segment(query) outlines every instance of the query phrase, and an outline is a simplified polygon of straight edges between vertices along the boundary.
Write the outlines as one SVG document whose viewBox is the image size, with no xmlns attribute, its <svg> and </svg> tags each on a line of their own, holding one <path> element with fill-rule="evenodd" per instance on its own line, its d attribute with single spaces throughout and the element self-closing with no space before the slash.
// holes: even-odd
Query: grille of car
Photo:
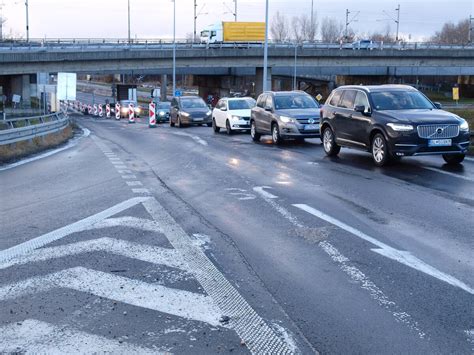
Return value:
<svg viewBox="0 0 474 355">
<path fill-rule="evenodd" d="M 418 134 L 420 138 L 431 139 L 437 139 L 452 138 L 458 136 L 459 132 L 459 125 L 451 124 L 446 125 L 421 125 L 417 127 Z"/>
<path fill-rule="evenodd" d="M 303 124 L 318 124 L 319 122 L 319 118 L 297 118 L 298 123 Z M 315 121 L 313 122 L 310 123 L 309 120 L 311 120 L 311 119 Z"/>
<path fill-rule="evenodd" d="M 250 117 L 240 117 L 244 120 L 249 121 L 250 119 Z"/>
</svg>

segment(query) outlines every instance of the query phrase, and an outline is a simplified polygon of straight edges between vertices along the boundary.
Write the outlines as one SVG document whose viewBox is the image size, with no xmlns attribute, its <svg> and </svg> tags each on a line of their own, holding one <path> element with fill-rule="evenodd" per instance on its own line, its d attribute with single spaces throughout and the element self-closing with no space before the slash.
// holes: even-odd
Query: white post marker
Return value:
<svg viewBox="0 0 474 355">
<path fill-rule="evenodd" d="M 104 105 L 100 104 L 98 106 L 98 111 L 99 117 L 103 117 L 103 106 Z"/>
<path fill-rule="evenodd" d="M 110 118 L 111 114 L 110 104 L 106 104 L 106 118 Z"/>
<path fill-rule="evenodd" d="M 154 103 L 152 101 L 149 105 L 149 127 L 151 128 L 155 128 L 156 126 L 156 112 L 155 107 L 156 107 Z"/>
<path fill-rule="evenodd" d="M 128 123 L 135 123 L 135 115 L 134 104 L 132 103 L 130 103 L 128 109 L 129 119 Z"/>
<path fill-rule="evenodd" d="M 120 113 L 121 108 L 119 103 L 116 103 L 115 106 L 115 116 L 116 120 L 120 120 L 121 116 L 121 111 Z"/>
<path fill-rule="evenodd" d="M 98 108 L 97 104 L 95 104 L 93 105 L 94 111 L 94 116 L 98 116 Z"/>
</svg>

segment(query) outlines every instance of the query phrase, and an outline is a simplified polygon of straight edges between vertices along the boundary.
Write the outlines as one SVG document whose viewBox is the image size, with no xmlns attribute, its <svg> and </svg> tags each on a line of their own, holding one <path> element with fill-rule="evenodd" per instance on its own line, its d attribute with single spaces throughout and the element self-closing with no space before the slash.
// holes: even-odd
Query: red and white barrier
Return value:
<svg viewBox="0 0 474 355">
<path fill-rule="evenodd" d="M 128 109 L 129 119 L 128 123 L 135 123 L 135 111 L 134 104 L 132 103 L 130 103 Z"/>
<path fill-rule="evenodd" d="M 103 106 L 104 105 L 100 104 L 98 106 L 98 113 L 99 117 L 103 117 Z"/>
<path fill-rule="evenodd" d="M 93 106 L 94 112 L 94 116 L 98 116 L 98 108 L 97 104 L 94 104 Z"/>
<path fill-rule="evenodd" d="M 116 103 L 115 106 L 115 116 L 116 120 L 120 120 L 121 116 L 121 108 L 119 103 Z"/>
<path fill-rule="evenodd" d="M 156 127 L 156 106 L 153 102 L 149 104 L 149 127 L 152 128 Z"/>
<path fill-rule="evenodd" d="M 90 116 L 93 112 L 93 109 L 90 103 L 88 106 L 88 113 Z"/>
<path fill-rule="evenodd" d="M 111 114 L 110 104 L 106 104 L 106 118 L 110 118 Z"/>
</svg>

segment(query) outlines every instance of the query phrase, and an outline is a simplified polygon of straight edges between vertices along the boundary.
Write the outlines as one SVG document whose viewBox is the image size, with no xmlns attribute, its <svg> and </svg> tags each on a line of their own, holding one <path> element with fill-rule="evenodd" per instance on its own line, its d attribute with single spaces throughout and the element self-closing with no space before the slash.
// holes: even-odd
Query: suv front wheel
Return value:
<svg viewBox="0 0 474 355">
<path fill-rule="evenodd" d="M 340 146 L 336 144 L 334 135 L 331 128 L 330 127 L 326 127 L 323 132 L 323 147 L 326 154 L 326 155 L 331 156 L 335 156 L 339 153 L 341 148 Z"/>
<path fill-rule="evenodd" d="M 280 144 L 282 143 L 282 139 L 280 135 L 279 128 L 277 123 L 273 123 L 272 128 L 272 142 L 275 144 Z"/>
<path fill-rule="evenodd" d="M 377 133 L 373 138 L 371 147 L 372 155 L 374 162 L 377 166 L 381 167 L 385 165 L 389 162 L 390 158 L 387 145 L 385 138 L 381 133 Z"/>
<path fill-rule="evenodd" d="M 464 159 L 465 158 L 465 154 L 445 154 L 444 153 L 443 158 L 447 164 L 452 165 L 460 164 Z"/>
</svg>

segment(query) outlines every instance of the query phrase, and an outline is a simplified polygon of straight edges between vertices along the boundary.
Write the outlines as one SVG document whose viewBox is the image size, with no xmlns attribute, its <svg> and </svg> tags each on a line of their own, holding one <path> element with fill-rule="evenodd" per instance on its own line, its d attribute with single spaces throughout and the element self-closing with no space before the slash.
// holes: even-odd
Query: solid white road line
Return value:
<svg viewBox="0 0 474 355">
<path fill-rule="evenodd" d="M 221 314 L 209 296 L 166 287 L 156 284 L 151 284 L 128 278 L 82 267 L 75 267 L 47 275 L 31 278 L 0 287 L 0 301 L 13 299 L 40 292 L 46 292 L 58 288 L 65 288 L 87 293 L 112 300 L 173 315 L 191 320 L 204 322 L 218 327 Z"/>
<path fill-rule="evenodd" d="M 121 177 L 124 179 L 136 179 L 138 178 L 134 175 L 122 175 Z"/>
<path fill-rule="evenodd" d="M 142 186 L 143 184 L 139 181 L 126 181 L 126 184 L 129 186 Z"/>
<path fill-rule="evenodd" d="M 424 169 L 440 173 L 446 175 L 454 177 L 468 181 L 474 182 L 474 178 L 469 177 L 467 176 L 461 175 L 443 170 L 438 168 L 423 166 Z"/>
<path fill-rule="evenodd" d="M 4 262 L 14 257 L 25 254 L 30 251 L 34 250 L 73 233 L 83 230 L 89 226 L 101 221 L 125 210 L 147 200 L 149 197 L 135 197 L 120 203 L 114 206 L 96 214 L 56 230 L 25 242 L 5 250 L 0 251 L 0 263 Z"/>
<path fill-rule="evenodd" d="M 395 249 L 380 241 L 328 215 L 305 204 L 294 204 L 292 205 L 306 212 L 340 228 L 366 241 L 379 247 L 381 249 L 370 249 L 379 254 L 403 264 L 416 270 L 436 278 L 453 286 L 463 289 L 469 293 L 474 294 L 474 289 L 463 282 L 450 275 L 438 270 L 414 256 L 409 252 Z"/>
<path fill-rule="evenodd" d="M 144 188 L 132 188 L 132 192 L 134 193 L 141 194 L 148 194 L 150 193 L 148 189 Z"/>
<path fill-rule="evenodd" d="M 371 298 L 375 300 L 378 304 L 384 308 L 394 317 L 396 321 L 403 324 L 413 331 L 417 333 L 420 338 L 424 338 L 426 334 L 421 330 L 417 322 L 407 313 L 400 310 L 396 303 L 390 300 L 379 287 L 368 278 L 364 273 L 351 263 L 351 261 L 341 253 L 329 241 L 322 241 L 317 244 L 326 254 L 328 254 L 335 263 L 339 264 L 340 269 L 344 272 L 356 283 L 363 289 L 368 291 Z M 267 196 L 268 193 L 257 187 L 253 190 L 258 192 L 265 201 L 284 217 L 292 223 L 295 227 L 302 228 L 306 228 L 303 224 L 287 210 L 275 201 L 276 195 Z"/>
<path fill-rule="evenodd" d="M 144 201 L 143 205 L 152 217 L 163 228 L 163 232 L 174 248 L 179 250 L 190 269 L 207 294 L 212 298 L 223 314 L 230 317 L 229 326 L 234 329 L 247 346 L 250 351 L 255 354 L 293 354 L 296 350 L 290 346 L 290 343 L 283 340 L 274 331 L 254 310 L 225 277 L 207 257 L 201 249 L 195 245 L 192 240 L 182 228 L 164 208 L 163 208 L 155 198 Z"/>
<path fill-rule="evenodd" d="M 41 248 L 24 255 L 16 257 L 0 264 L 0 269 L 4 269 L 13 266 L 61 258 L 85 253 L 98 252 L 105 252 L 130 258 L 158 265 L 164 265 L 172 268 L 176 268 L 184 271 L 188 271 L 187 265 L 182 259 L 178 251 L 174 249 L 170 249 L 140 244 L 123 240 L 105 237 L 97 239 L 90 240 L 53 247 Z"/>
<path fill-rule="evenodd" d="M 130 170 L 124 169 L 120 169 L 116 171 L 120 174 L 132 174 L 132 171 Z"/>
<path fill-rule="evenodd" d="M 51 354 L 83 354 L 100 351 L 100 353 L 117 354 L 165 354 L 165 352 L 159 352 L 155 349 L 149 349 L 125 343 L 120 343 L 115 339 L 109 339 L 99 336 L 61 326 L 51 324 L 33 319 L 27 319 L 23 321 L 0 326 L 1 341 L 0 348 L 1 353 Z"/>
</svg>

